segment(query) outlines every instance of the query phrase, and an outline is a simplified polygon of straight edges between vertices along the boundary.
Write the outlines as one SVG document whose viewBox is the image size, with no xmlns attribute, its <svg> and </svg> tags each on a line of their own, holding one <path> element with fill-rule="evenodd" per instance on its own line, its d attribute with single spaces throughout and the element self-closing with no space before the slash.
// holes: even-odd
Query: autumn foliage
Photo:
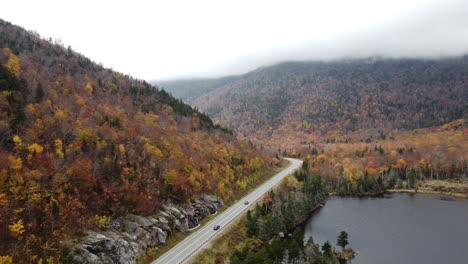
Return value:
<svg viewBox="0 0 468 264">
<path fill-rule="evenodd" d="M 179 81 L 164 83 L 168 89 L 209 114 L 216 122 L 235 129 L 239 136 L 247 138 L 254 143 L 263 144 L 265 148 L 297 148 L 301 142 L 321 141 L 339 134 L 344 135 L 355 132 L 364 134 L 357 141 L 366 140 L 369 132 L 378 135 L 379 130 L 403 129 L 407 130 L 439 126 L 458 119 L 467 118 L 466 103 L 468 99 L 467 87 L 468 81 L 468 56 L 434 60 L 418 59 L 382 59 L 340 60 L 329 62 L 287 62 L 261 68 L 243 75 L 210 80 Z"/>
<path fill-rule="evenodd" d="M 147 214 L 154 212 L 165 199 L 185 202 L 197 194 L 212 193 L 229 200 L 237 190 L 244 189 L 259 176 L 259 171 L 270 163 L 252 145 L 236 139 L 230 131 L 213 124 L 210 118 L 154 86 L 102 67 L 70 49 L 47 41 L 34 34 L 0 20 L 0 241 L 0 259 L 17 263 L 59 262 L 62 248 L 60 242 L 73 238 L 90 228 L 101 228 L 109 218 L 128 213 Z"/>
<path fill-rule="evenodd" d="M 313 175 L 321 175 L 328 178 L 344 180 L 352 184 L 364 177 L 376 182 L 380 176 L 386 181 L 392 178 L 403 182 L 401 188 L 411 188 L 415 180 L 465 180 L 468 175 L 468 143 L 467 125 L 465 121 L 460 119 L 439 127 L 406 131 L 392 131 L 385 139 L 381 138 L 366 142 L 350 143 L 330 143 L 306 144 L 302 146 L 300 152 L 305 159 L 309 173 Z"/>
<path fill-rule="evenodd" d="M 240 138 L 245 138 L 275 153 L 277 157 L 290 156 L 305 159 L 309 173 L 348 182 L 355 187 L 365 176 L 371 181 L 396 179 L 405 187 L 411 186 L 412 179 L 439 179 L 462 180 L 467 178 L 467 115 L 468 55 L 444 59 L 389 59 L 379 58 L 344 60 L 325 62 L 287 62 L 258 69 L 243 75 L 212 79 L 172 81 L 164 83 L 170 91 L 206 111 L 219 123 L 234 128 Z"/>
</svg>

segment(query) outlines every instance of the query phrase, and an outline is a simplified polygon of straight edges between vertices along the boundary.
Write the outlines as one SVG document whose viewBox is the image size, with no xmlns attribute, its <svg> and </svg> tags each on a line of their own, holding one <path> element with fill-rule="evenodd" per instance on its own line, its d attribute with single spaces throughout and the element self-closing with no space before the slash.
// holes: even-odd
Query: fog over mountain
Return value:
<svg viewBox="0 0 468 264">
<path fill-rule="evenodd" d="M 290 46 L 268 48 L 260 52 L 234 60 L 212 71 L 214 75 L 238 74 L 264 65 L 270 65 L 282 61 L 333 60 L 351 58 L 364 58 L 376 56 L 391 58 L 434 58 L 460 56 L 468 53 L 468 1 L 433 1 L 430 4 L 384 22 L 377 24 L 369 24 L 368 26 L 339 35 L 318 41 L 314 40 Z"/>
<path fill-rule="evenodd" d="M 410 8 L 404 12 L 377 23 L 371 23 L 360 27 L 352 28 L 346 26 L 347 21 L 340 21 L 346 29 L 338 34 L 330 33 L 326 36 L 318 34 L 307 37 L 307 41 L 280 46 L 273 43 L 261 50 L 226 61 L 188 77 L 199 76 L 213 77 L 244 73 L 262 66 L 274 64 L 281 61 L 338 60 L 349 58 L 364 58 L 376 56 L 391 58 L 434 58 L 460 56 L 468 53 L 468 1 L 419 1 L 416 7 Z M 311 25 L 311 29 L 318 26 L 326 28 L 331 21 L 324 20 L 323 24 Z M 375 17 L 379 16 L 379 11 L 376 11 Z M 308 31 L 304 31 L 303 35 L 308 35 Z M 352 25 L 355 21 L 348 21 Z M 401 9 L 405 9 L 404 3 Z"/>
<path fill-rule="evenodd" d="M 350 1 L 338 0 L 324 1 L 320 0 L 308 1 L 301 0 L 279 1 L 219 1 L 211 0 L 189 1 L 184 0 L 166 1 L 138 1 L 137 5 L 130 1 L 118 0 L 110 3 L 85 0 L 71 8 L 55 0 L 36 1 L 19 0 L 3 3 L 0 12 L 0 17 L 38 33 L 47 38 L 60 39 L 62 43 L 118 71 L 149 80 L 161 80 L 198 77 L 216 77 L 244 73 L 261 66 L 292 60 L 324 60 L 373 56 L 396 57 L 434 57 L 459 55 L 468 53 L 468 1 L 460 0 L 385 0 L 381 1 L 363 0 Z"/>
</svg>

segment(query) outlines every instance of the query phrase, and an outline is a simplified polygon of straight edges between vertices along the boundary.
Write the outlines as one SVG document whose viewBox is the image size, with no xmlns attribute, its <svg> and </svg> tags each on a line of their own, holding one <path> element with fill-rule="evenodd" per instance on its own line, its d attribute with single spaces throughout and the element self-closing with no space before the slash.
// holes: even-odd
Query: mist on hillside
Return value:
<svg viewBox="0 0 468 264">
<path fill-rule="evenodd" d="M 274 43 L 255 53 L 242 55 L 230 60 L 221 62 L 213 66 L 181 77 L 185 78 L 200 77 L 216 77 L 246 73 L 259 67 L 270 65 L 285 61 L 323 61 L 366 58 L 371 57 L 396 58 L 440 58 L 461 56 L 468 53 L 468 1 L 429 1 L 430 3 L 380 24 L 369 24 L 368 26 L 324 39 L 320 36 L 308 36 L 309 41 L 279 46 Z M 311 25 L 311 28 L 319 26 L 325 26 L 330 21 L 323 21 L 324 25 Z M 304 35 L 309 34 L 305 30 Z"/>
</svg>

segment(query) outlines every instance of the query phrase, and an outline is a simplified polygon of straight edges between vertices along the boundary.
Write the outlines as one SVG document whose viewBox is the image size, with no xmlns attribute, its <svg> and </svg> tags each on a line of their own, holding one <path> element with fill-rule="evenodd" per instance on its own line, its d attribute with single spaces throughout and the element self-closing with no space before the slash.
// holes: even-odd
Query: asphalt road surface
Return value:
<svg viewBox="0 0 468 264">
<path fill-rule="evenodd" d="M 270 179 L 255 190 L 241 199 L 207 224 L 185 239 L 178 244 L 159 258 L 152 262 L 152 264 L 175 264 L 182 263 L 210 240 L 214 238 L 221 230 L 227 227 L 236 219 L 241 216 L 242 212 L 246 210 L 252 204 L 264 196 L 264 194 L 269 191 L 280 182 L 285 177 L 301 167 L 302 161 L 297 159 L 285 158 L 292 163 L 286 168 L 272 177 Z M 218 230 L 213 230 L 216 225 L 220 227 Z M 246 201 L 250 202 L 246 206 Z"/>
</svg>

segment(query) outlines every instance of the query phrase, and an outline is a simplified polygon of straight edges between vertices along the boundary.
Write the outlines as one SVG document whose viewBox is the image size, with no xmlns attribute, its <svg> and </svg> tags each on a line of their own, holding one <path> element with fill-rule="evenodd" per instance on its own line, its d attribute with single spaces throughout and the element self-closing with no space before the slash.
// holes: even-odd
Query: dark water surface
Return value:
<svg viewBox="0 0 468 264">
<path fill-rule="evenodd" d="M 312 236 L 315 242 L 322 244 L 328 239 L 336 247 L 336 237 L 341 230 L 348 231 L 350 246 L 360 253 L 351 263 L 355 264 L 443 264 L 464 264 L 468 263 L 468 200 L 456 198 L 452 201 L 442 200 L 440 195 L 411 194 L 392 194 L 384 198 L 348 198 L 332 197 L 328 199 L 326 205 L 314 214 L 307 222 L 305 228 L 305 240 Z"/>
</svg>

